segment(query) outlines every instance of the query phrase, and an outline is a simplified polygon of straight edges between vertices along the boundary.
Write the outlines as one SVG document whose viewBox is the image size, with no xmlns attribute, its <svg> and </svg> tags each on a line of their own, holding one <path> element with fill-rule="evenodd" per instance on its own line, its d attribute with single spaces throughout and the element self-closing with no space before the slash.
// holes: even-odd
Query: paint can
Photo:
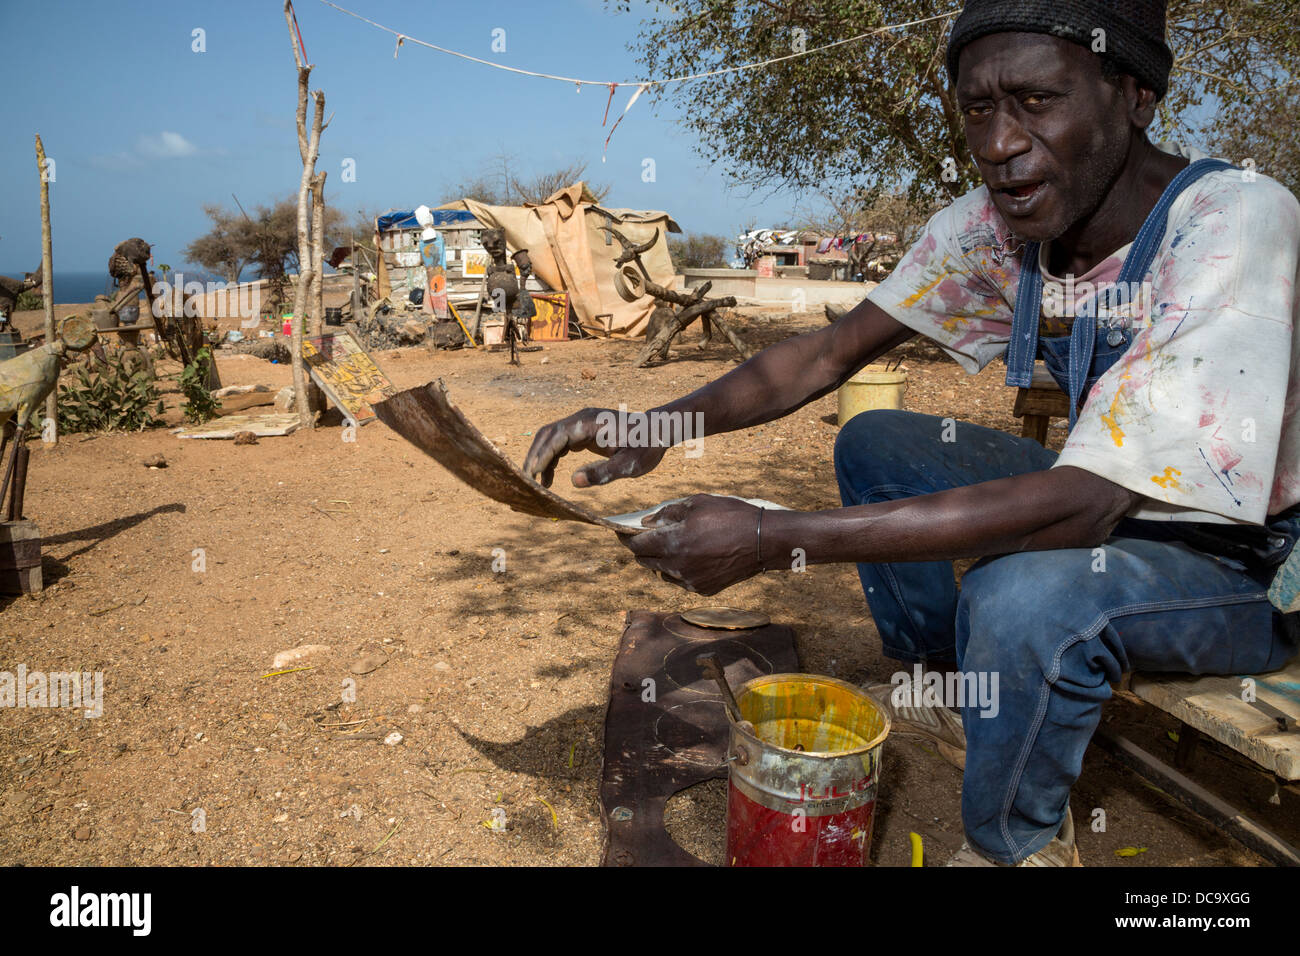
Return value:
<svg viewBox="0 0 1300 956">
<path fill-rule="evenodd" d="M 731 721 L 728 756 L 727 862 L 732 866 L 866 866 L 870 848 L 882 749 L 889 730 L 889 718 L 879 706 L 858 687 L 832 678 L 799 673 L 760 676 L 737 687 L 735 694 L 742 718 L 753 725 L 753 732 Z"/>
<path fill-rule="evenodd" d="M 881 366 L 870 366 L 856 374 L 838 389 L 838 424 L 842 427 L 854 416 L 864 411 L 882 409 L 903 409 L 907 380 L 907 371 L 902 369 L 891 370 Z"/>
</svg>

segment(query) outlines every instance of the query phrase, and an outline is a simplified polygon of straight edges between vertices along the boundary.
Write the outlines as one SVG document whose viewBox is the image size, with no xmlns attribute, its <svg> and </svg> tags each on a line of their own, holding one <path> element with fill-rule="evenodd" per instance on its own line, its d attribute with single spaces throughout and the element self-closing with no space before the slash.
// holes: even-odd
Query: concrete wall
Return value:
<svg viewBox="0 0 1300 956">
<path fill-rule="evenodd" d="M 755 270 L 717 269 L 686 270 L 679 278 L 679 288 L 686 289 L 694 288 L 706 281 L 712 281 L 710 297 L 734 295 L 739 305 L 758 305 L 787 306 L 796 311 L 801 304 L 806 310 L 817 309 L 827 303 L 853 306 L 858 304 L 877 283 L 815 280 L 800 277 L 776 278 L 759 276 Z"/>
<path fill-rule="evenodd" d="M 687 269 L 682 272 L 685 288 L 693 289 L 708 281 L 713 282 L 708 297 L 716 297 L 732 295 L 739 297 L 752 297 L 756 295 L 755 284 L 758 274 L 755 270 L 724 269 Z"/>
<path fill-rule="evenodd" d="M 800 302 L 807 307 L 818 307 L 827 303 L 850 305 L 857 305 L 877 283 L 871 282 L 846 282 L 785 278 L 757 278 L 753 298 L 759 303 L 775 305 L 788 304 L 795 310 Z"/>
</svg>

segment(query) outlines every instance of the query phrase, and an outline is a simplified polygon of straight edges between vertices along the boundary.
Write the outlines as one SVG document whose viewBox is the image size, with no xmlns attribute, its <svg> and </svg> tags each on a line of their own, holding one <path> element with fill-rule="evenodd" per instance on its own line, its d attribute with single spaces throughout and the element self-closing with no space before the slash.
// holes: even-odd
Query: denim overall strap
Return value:
<svg viewBox="0 0 1300 956">
<path fill-rule="evenodd" d="M 1165 235 L 1169 208 L 1185 189 L 1205 174 L 1232 167 L 1223 160 L 1203 159 L 1192 163 L 1173 179 L 1142 226 L 1125 261 L 1118 282 L 1078 311 L 1072 328 L 1069 355 L 1070 428 L 1077 422 L 1077 410 L 1091 369 L 1097 329 L 1097 299 L 1103 299 L 1107 307 L 1113 309 L 1125 304 L 1132 285 L 1145 277 Z M 1039 265 L 1040 243 L 1029 243 L 1024 247 L 1021 274 L 1007 355 L 1006 385 L 1028 388 L 1032 384 L 1033 367 L 1038 351 L 1038 332 L 1043 282 Z"/>
<path fill-rule="evenodd" d="M 1074 427 L 1086 382 L 1090 376 L 1097 329 L 1097 302 L 1102 299 L 1109 310 L 1114 310 L 1127 304 L 1133 286 L 1144 279 L 1165 236 L 1170 208 L 1183 191 L 1206 174 L 1232 166 L 1224 160 L 1203 159 L 1190 164 L 1172 180 L 1143 224 L 1125 260 L 1117 283 L 1096 296 L 1078 312 L 1071 330 L 1069 373 L 1068 377 L 1070 406 L 1069 427 Z"/>
<path fill-rule="evenodd" d="M 1121 271 L 1119 282 L 1125 286 L 1142 280 L 1148 271 L 1167 230 L 1167 218 L 1171 205 L 1185 189 L 1206 174 L 1234 167 L 1228 161 L 1205 158 L 1192 163 L 1178 174 L 1171 182 L 1141 228 Z"/>
<path fill-rule="evenodd" d="M 1010 338 L 1006 355 L 1007 370 L 1005 382 L 1007 386 L 1029 388 L 1032 382 L 1034 364 L 1038 351 L 1038 338 L 1042 304 L 1043 281 L 1039 265 L 1040 243 L 1030 242 L 1025 245 L 1022 255 L 1022 267 L 1019 282 Z"/>
</svg>

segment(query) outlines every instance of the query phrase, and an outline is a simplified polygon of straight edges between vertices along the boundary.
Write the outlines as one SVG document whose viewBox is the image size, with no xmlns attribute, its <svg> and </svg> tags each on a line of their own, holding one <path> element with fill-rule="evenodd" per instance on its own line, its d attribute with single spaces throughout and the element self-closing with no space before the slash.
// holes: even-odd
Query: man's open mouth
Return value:
<svg viewBox="0 0 1300 956">
<path fill-rule="evenodd" d="M 1000 205 L 1005 213 L 1019 217 L 1029 217 L 1039 204 L 1046 191 L 1046 182 L 1041 180 L 1015 182 L 996 187 L 992 190 L 1000 195 Z"/>
<path fill-rule="evenodd" d="M 1028 199 L 1038 192 L 1040 188 L 1045 184 L 1041 181 L 1026 183 L 1003 187 L 998 190 L 1001 193 L 1014 199 Z"/>
</svg>

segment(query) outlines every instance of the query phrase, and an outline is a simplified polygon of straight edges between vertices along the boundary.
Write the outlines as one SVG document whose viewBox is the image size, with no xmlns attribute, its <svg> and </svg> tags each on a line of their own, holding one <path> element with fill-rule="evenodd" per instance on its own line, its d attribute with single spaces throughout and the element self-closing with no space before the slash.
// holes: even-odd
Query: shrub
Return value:
<svg viewBox="0 0 1300 956">
<path fill-rule="evenodd" d="M 179 381 L 180 388 L 187 400 L 182 407 L 187 421 L 198 424 L 208 421 L 218 416 L 221 406 L 220 402 L 212 396 L 206 385 L 212 361 L 211 349 L 205 345 L 196 355 L 194 361 L 184 368 Z"/>
<path fill-rule="evenodd" d="M 58 429 L 63 434 L 114 430 L 139 431 L 162 424 L 160 419 L 164 406 L 153 380 L 145 371 L 130 372 L 124 365 L 120 357 L 110 354 L 105 361 L 93 367 L 85 363 L 76 366 L 72 381 L 60 386 L 58 394 Z"/>
<path fill-rule="evenodd" d="M 20 293 L 15 303 L 14 310 L 18 311 L 39 310 L 44 308 L 44 299 L 41 292 L 33 290 L 27 290 Z"/>
</svg>

